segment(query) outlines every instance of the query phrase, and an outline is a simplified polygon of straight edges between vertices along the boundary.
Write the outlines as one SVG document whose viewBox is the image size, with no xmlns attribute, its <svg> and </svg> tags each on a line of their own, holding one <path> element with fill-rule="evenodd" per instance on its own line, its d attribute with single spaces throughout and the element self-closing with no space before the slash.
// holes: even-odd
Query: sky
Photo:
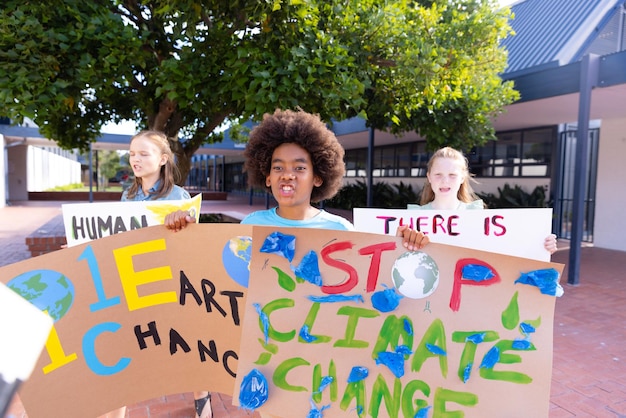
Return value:
<svg viewBox="0 0 626 418">
<path fill-rule="evenodd" d="M 137 131 L 136 125 L 134 121 L 126 121 L 119 124 L 108 123 L 103 126 L 101 130 L 102 133 L 123 134 L 132 135 L 136 133 Z"/>
<path fill-rule="evenodd" d="M 131 121 L 127 121 L 120 124 L 114 124 L 110 123 L 103 126 L 102 131 L 103 133 L 107 133 L 122 134 L 132 135 L 137 132 L 137 129 L 135 123 Z M 502 6 L 510 5 L 520 0 L 498 0 L 499 4 Z"/>
</svg>

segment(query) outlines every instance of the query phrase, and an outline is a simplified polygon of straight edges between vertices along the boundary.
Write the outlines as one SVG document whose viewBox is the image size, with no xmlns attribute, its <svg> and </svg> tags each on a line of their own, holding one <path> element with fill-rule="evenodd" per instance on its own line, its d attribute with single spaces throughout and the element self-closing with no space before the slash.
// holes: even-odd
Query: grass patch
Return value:
<svg viewBox="0 0 626 418">
<path fill-rule="evenodd" d="M 200 214 L 199 223 L 239 223 L 240 221 L 231 217 L 218 213 L 212 213 L 210 214 Z"/>
<path fill-rule="evenodd" d="M 64 185 L 45 190 L 46 191 L 68 191 L 85 192 L 89 192 L 89 185 L 85 186 L 84 184 L 80 183 L 76 183 L 74 184 Z M 120 185 L 110 185 L 105 188 L 100 187 L 98 190 L 94 184 L 92 191 L 122 192 L 124 188 Z"/>
</svg>

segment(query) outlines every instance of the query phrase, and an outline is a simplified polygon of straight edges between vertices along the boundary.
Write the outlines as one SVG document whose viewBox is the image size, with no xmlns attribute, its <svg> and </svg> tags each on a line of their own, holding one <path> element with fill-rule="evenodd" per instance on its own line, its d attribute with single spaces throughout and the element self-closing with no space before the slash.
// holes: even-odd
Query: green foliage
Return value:
<svg viewBox="0 0 626 418">
<path fill-rule="evenodd" d="M 75 183 L 73 184 L 58 186 L 45 190 L 46 191 L 63 191 L 84 192 L 89 192 L 89 187 L 81 183 Z M 108 186 L 106 192 L 122 192 L 123 190 L 122 186 L 119 186 Z M 93 191 L 98 192 L 98 190 L 95 190 L 95 185 Z"/>
<path fill-rule="evenodd" d="M 98 165 L 99 177 L 106 179 L 113 177 L 122 166 L 120 164 L 120 158 L 119 154 L 115 151 L 109 150 L 102 150 L 98 152 Z"/>
<path fill-rule="evenodd" d="M 547 201 L 545 187 L 538 186 L 529 194 L 519 185 L 511 187 L 507 182 L 502 188 L 498 187 L 498 195 L 491 193 L 477 193 L 478 197 L 482 199 L 488 208 L 492 209 L 505 208 L 528 208 L 536 207 L 540 208 L 551 207 L 551 202 Z M 408 204 L 418 203 L 420 199 L 420 192 L 415 192 L 410 184 L 401 183 L 392 185 L 382 182 L 378 182 L 373 184 L 373 207 L 382 208 L 394 208 L 405 209 Z M 356 207 L 367 207 L 367 186 L 364 181 L 359 180 L 354 183 L 345 185 L 333 199 L 325 201 L 325 205 L 333 208 L 350 210 Z"/>
<path fill-rule="evenodd" d="M 491 193 L 484 194 L 476 193 L 490 209 L 509 208 L 527 208 L 531 207 L 542 208 L 550 207 L 550 203 L 546 199 L 545 187 L 537 185 L 531 193 L 527 193 L 521 186 L 517 185 L 511 187 L 507 182 L 502 188 L 498 187 L 498 196 Z"/>
<path fill-rule="evenodd" d="M 27 116 L 39 126 L 42 134 L 57 141 L 62 147 L 86 149 L 98 135 L 104 122 L 134 119 L 140 128 L 158 129 L 168 135 L 184 180 L 188 174 L 190 158 L 203 143 L 222 140 L 220 128 L 228 121 L 259 120 L 263 114 L 278 108 L 302 108 L 327 120 L 340 120 L 359 115 L 367 119 L 367 125 L 399 133 L 415 130 L 427 138 L 430 149 L 445 144 L 465 149 L 494 137 L 490 118 L 518 97 L 510 82 L 503 83 L 498 75 L 506 66 L 506 52 L 497 45 L 509 32 L 507 11 L 497 8 L 494 0 L 438 0 L 414 2 L 403 0 L 241 0 L 210 2 L 191 0 L 102 0 L 98 1 L 54 0 L 43 2 L 5 0 L 0 11 L 0 114 L 20 123 Z"/>
<path fill-rule="evenodd" d="M 239 223 L 239 221 L 223 214 L 217 213 L 212 213 L 208 214 L 200 214 L 199 219 L 199 223 Z"/>
<path fill-rule="evenodd" d="M 220 214 L 200 214 L 199 221 L 199 223 L 221 223 L 222 221 Z"/>
<path fill-rule="evenodd" d="M 373 199 L 373 207 L 384 208 L 394 208 L 405 209 L 408 203 L 416 203 L 419 199 L 419 195 L 414 192 L 411 185 L 406 185 L 402 182 L 393 186 L 383 182 L 375 182 L 372 187 Z M 338 209 L 345 209 L 349 210 L 358 207 L 367 207 L 367 186 L 364 181 L 358 180 L 357 182 L 344 186 L 335 197 L 324 202 L 326 206 Z"/>
<path fill-rule="evenodd" d="M 490 118 L 501 112 L 502 108 L 519 97 L 511 82 L 503 83 L 498 74 L 506 68 L 507 53 L 499 47 L 499 42 L 509 34 L 508 12 L 496 8 L 494 2 L 483 0 L 442 0 L 419 2 L 412 6 L 399 2 L 386 2 L 387 7 L 380 17 L 386 24 L 378 22 L 385 29 L 377 33 L 379 42 L 375 46 L 379 48 L 374 55 L 381 65 L 371 67 L 370 87 L 366 92 L 368 100 L 366 111 L 369 126 L 381 129 L 388 127 L 394 134 L 415 130 L 427 139 L 427 145 L 430 151 L 447 145 L 464 150 L 496 138 Z"/>
<path fill-rule="evenodd" d="M 70 184 L 61 186 L 57 186 L 53 188 L 45 190 L 48 191 L 72 191 L 72 190 L 76 191 L 79 189 L 83 189 L 84 185 L 81 183 L 73 183 L 75 184 Z"/>
</svg>

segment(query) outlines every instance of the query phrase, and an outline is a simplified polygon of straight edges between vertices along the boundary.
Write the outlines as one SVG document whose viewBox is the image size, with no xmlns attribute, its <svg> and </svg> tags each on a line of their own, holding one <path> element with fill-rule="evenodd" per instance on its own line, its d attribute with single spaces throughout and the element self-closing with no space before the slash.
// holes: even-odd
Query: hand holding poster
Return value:
<svg viewBox="0 0 626 418">
<path fill-rule="evenodd" d="M 202 195 L 198 194 L 189 200 L 159 200 L 137 201 L 90 203 L 62 204 L 62 211 L 67 243 L 69 247 L 107 236 L 150 226 L 163 224 L 166 215 L 177 210 L 189 211 L 199 222 Z"/>
</svg>

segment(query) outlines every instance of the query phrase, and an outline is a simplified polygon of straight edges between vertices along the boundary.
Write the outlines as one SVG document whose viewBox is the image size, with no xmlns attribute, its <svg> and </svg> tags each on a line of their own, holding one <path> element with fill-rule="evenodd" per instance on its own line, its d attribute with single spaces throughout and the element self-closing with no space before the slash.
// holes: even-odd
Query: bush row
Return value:
<svg viewBox="0 0 626 418">
<path fill-rule="evenodd" d="M 537 186 L 532 192 L 528 193 L 520 185 L 511 186 L 507 183 L 502 188 L 498 187 L 498 193 L 477 194 L 485 203 L 489 209 L 508 208 L 550 207 L 551 205 L 546 196 L 545 187 Z M 416 192 L 410 184 L 400 183 L 391 185 L 384 182 L 373 183 L 373 207 L 403 209 L 410 203 L 419 203 L 421 192 Z M 354 183 L 344 186 L 335 197 L 324 202 L 325 206 L 340 209 L 350 210 L 356 207 L 367 207 L 367 186 L 364 180 L 359 180 Z"/>
</svg>

